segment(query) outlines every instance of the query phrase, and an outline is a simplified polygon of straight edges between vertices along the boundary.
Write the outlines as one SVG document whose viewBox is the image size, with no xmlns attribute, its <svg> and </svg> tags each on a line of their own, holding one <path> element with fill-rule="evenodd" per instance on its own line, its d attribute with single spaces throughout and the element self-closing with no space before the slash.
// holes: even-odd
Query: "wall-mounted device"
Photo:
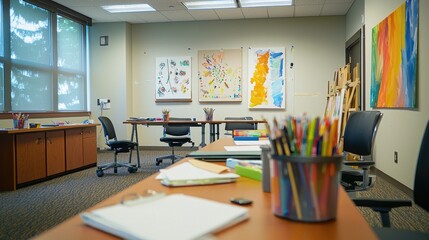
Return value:
<svg viewBox="0 0 429 240">
<path fill-rule="evenodd" d="M 110 103 L 110 99 L 97 99 L 97 105 L 101 107 L 100 108 L 103 110 L 106 110 L 111 108 Z"/>
</svg>

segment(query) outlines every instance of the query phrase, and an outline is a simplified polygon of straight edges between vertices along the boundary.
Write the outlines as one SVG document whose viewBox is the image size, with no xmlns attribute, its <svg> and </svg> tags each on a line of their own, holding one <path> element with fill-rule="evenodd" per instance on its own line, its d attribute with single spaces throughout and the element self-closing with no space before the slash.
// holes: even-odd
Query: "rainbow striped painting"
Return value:
<svg viewBox="0 0 429 240">
<path fill-rule="evenodd" d="M 371 79 L 370 100 L 370 106 L 374 108 L 416 108 L 416 103 L 417 59 L 418 34 L 418 0 L 408 0 L 372 29 Z"/>
<path fill-rule="evenodd" d="M 261 108 L 262 109 L 268 108 L 275 109 L 285 109 L 286 88 L 285 77 L 285 48 L 280 48 L 250 48 L 248 52 L 249 63 L 248 70 L 249 81 L 248 86 L 249 93 L 248 108 L 255 109 Z"/>
</svg>

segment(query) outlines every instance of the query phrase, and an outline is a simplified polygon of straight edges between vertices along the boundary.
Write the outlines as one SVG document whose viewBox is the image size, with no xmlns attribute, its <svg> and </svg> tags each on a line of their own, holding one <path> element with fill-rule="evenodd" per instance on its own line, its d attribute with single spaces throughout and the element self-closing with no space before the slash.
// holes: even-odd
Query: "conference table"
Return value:
<svg viewBox="0 0 429 240">
<path fill-rule="evenodd" d="M 146 127 L 153 126 L 178 125 L 176 126 L 184 125 L 192 127 L 201 127 L 201 142 L 199 146 L 202 147 L 206 146 L 205 137 L 205 125 L 209 123 L 210 133 L 210 143 L 220 138 L 220 125 L 228 123 L 244 123 L 255 124 L 257 129 L 257 123 L 266 123 L 266 120 L 179 120 L 181 121 L 171 120 L 167 121 L 161 120 L 154 120 L 140 119 L 130 119 L 123 122 L 125 124 L 131 124 L 132 126 L 131 141 L 134 141 L 134 136 L 138 145 L 138 130 L 137 126 L 139 125 L 148 126 Z"/>
<path fill-rule="evenodd" d="M 199 186 L 177 187 L 165 187 L 155 178 L 157 173 L 149 177 L 101 202 L 86 211 L 89 211 L 119 203 L 124 195 L 136 193 L 142 193 L 148 189 L 169 194 L 180 193 L 208 199 L 229 204 L 230 197 L 241 197 L 253 200 L 253 204 L 248 206 L 249 214 L 249 219 L 214 234 L 215 239 L 328 239 L 337 239 L 360 240 L 377 239 L 375 233 L 346 193 L 343 188 L 339 188 L 337 215 L 336 219 L 331 221 L 315 223 L 308 223 L 293 221 L 277 217 L 271 212 L 271 194 L 262 191 L 261 182 L 247 178 L 241 177 L 233 183 Z M 78 214 L 62 223 L 34 238 L 35 239 L 118 239 L 117 237 L 90 227 L 84 224 Z M 234 145 L 233 138 L 222 138 L 202 149 L 206 151 L 221 151 L 225 145 Z M 162 226 L 162 231 L 168 231 L 169 226 Z M 174 164 L 179 164 L 189 159 L 185 158 Z M 216 164 L 226 164 L 222 160 Z"/>
</svg>

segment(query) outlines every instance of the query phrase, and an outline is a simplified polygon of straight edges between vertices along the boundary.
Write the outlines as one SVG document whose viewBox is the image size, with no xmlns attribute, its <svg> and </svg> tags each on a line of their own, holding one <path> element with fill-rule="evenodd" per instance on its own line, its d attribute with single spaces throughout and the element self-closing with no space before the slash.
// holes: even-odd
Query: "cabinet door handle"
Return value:
<svg viewBox="0 0 429 240">
<path fill-rule="evenodd" d="M 49 138 L 45 139 L 50 143 L 48 144 L 52 144 L 52 142 L 51 138 Z"/>
<path fill-rule="evenodd" d="M 42 138 L 39 137 L 38 139 L 37 137 L 36 144 L 40 144 L 40 143 L 42 139 Z"/>
</svg>

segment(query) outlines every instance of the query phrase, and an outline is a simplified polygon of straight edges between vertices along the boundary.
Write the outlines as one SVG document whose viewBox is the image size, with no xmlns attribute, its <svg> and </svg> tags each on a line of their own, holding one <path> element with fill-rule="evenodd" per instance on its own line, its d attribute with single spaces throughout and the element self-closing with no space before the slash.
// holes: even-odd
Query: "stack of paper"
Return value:
<svg viewBox="0 0 429 240">
<path fill-rule="evenodd" d="M 234 173 L 221 173 L 228 170 L 228 168 L 209 163 L 204 162 L 196 160 L 189 160 L 189 162 L 185 162 L 172 167 L 167 169 L 161 169 L 159 174 L 156 178 L 160 180 L 163 185 L 170 186 L 179 186 L 200 185 L 213 184 L 233 182 L 240 176 Z M 221 168 L 219 171 L 219 167 Z"/>
<path fill-rule="evenodd" d="M 196 197 L 179 194 L 173 194 L 162 198 L 132 206 L 120 204 L 99 209 L 81 214 L 82 221 L 88 225 L 126 239 L 173 239 L 177 240 L 194 239 L 199 239 L 207 235 L 221 230 L 244 220 L 248 218 L 248 210 L 245 208 L 222 203 Z"/>
</svg>

